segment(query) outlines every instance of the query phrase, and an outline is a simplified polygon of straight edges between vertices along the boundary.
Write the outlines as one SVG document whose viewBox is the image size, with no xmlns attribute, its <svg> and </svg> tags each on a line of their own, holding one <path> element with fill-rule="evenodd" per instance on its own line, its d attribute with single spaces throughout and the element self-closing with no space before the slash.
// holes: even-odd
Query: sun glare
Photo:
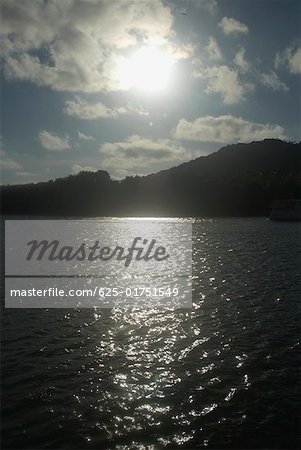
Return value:
<svg viewBox="0 0 301 450">
<path fill-rule="evenodd" d="M 169 84 L 171 75 L 171 71 L 174 60 L 171 54 L 156 46 L 147 46 L 139 49 L 125 61 L 120 71 L 120 76 L 123 84 L 129 88 L 134 88 L 142 91 L 149 92 L 158 91 L 167 88 Z"/>
</svg>

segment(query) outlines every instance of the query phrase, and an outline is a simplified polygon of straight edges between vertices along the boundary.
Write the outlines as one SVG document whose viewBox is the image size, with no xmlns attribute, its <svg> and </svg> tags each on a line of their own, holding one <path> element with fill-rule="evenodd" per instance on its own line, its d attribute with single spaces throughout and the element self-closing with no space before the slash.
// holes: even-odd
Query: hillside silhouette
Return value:
<svg viewBox="0 0 301 450">
<path fill-rule="evenodd" d="M 1 192 L 2 215 L 13 215 L 66 216 L 72 217 L 83 216 L 243 216 L 268 215 L 273 200 L 301 197 L 301 143 L 284 142 L 280 140 L 267 139 L 246 144 L 229 145 L 207 156 L 200 157 L 176 167 L 143 177 L 138 176 L 128 177 L 122 180 L 112 180 L 106 171 L 90 172 L 83 172 L 63 178 L 35 184 L 3 186 Z"/>
</svg>

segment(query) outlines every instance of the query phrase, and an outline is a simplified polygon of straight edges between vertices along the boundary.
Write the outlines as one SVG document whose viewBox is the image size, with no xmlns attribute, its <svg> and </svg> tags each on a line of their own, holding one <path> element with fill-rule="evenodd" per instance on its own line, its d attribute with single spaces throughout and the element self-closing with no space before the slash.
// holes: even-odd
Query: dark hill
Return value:
<svg viewBox="0 0 301 450">
<path fill-rule="evenodd" d="M 112 180 L 106 171 L 86 172 L 64 178 L 42 183 L 14 186 L 4 186 L 1 191 L 2 207 L 2 214 L 19 214 L 57 216 L 106 216 L 141 215 L 152 216 L 156 215 L 169 216 L 224 216 L 267 215 L 272 201 L 277 198 L 301 197 L 301 144 L 284 142 L 279 140 L 266 140 L 247 144 L 237 144 L 224 147 L 218 151 L 205 157 L 201 157 L 173 168 L 143 177 L 128 177 L 121 181 Z"/>
<path fill-rule="evenodd" d="M 246 144 L 241 143 L 223 147 L 218 151 L 207 156 L 198 158 L 168 170 L 177 173 L 186 172 L 215 177 L 216 175 L 229 176 L 240 173 L 243 176 L 259 173 L 266 174 L 276 171 L 286 173 L 291 173 L 298 174 L 300 171 L 301 155 L 300 151 L 301 149 L 300 144 L 289 143 L 279 140 L 268 139 L 261 141 L 256 141 Z M 168 171 L 157 173 L 159 175 Z"/>
</svg>

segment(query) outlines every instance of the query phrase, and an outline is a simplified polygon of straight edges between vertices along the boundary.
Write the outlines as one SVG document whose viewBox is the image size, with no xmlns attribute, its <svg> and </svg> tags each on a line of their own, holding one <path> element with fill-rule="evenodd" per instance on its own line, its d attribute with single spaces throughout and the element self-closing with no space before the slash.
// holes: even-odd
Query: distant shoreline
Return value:
<svg viewBox="0 0 301 450">
<path fill-rule="evenodd" d="M 1 192 L 2 215 L 62 217 L 199 217 L 265 217 L 269 216 L 272 203 L 276 200 L 301 198 L 301 144 L 272 139 L 265 140 L 242 144 L 229 145 L 212 154 L 148 176 L 131 176 L 119 181 L 111 179 L 108 172 L 101 170 L 95 172 L 82 170 L 79 174 L 35 184 L 3 186 Z"/>
</svg>

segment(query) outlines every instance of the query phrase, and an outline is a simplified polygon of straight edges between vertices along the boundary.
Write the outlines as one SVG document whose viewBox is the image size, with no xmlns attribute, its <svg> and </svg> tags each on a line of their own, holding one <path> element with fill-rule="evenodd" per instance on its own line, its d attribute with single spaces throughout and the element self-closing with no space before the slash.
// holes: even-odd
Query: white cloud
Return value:
<svg viewBox="0 0 301 450">
<path fill-rule="evenodd" d="M 130 107 L 132 106 L 110 108 L 105 105 L 101 102 L 89 102 L 77 96 L 76 96 L 74 100 L 70 100 L 66 101 L 63 109 L 65 113 L 71 116 L 81 119 L 87 120 L 91 120 L 103 118 L 115 118 L 122 114 L 135 114 L 147 116 L 149 112 L 147 112 L 140 108 L 141 109 Z"/>
<path fill-rule="evenodd" d="M 269 88 L 270 88 L 275 91 L 288 91 L 289 89 L 284 82 L 281 81 L 278 76 L 274 71 L 269 72 L 271 73 L 262 73 L 260 76 L 260 80 L 262 84 Z"/>
<path fill-rule="evenodd" d="M 120 142 L 106 143 L 101 146 L 100 152 L 104 158 L 101 165 L 103 169 L 107 169 L 114 176 L 118 178 L 131 174 L 144 174 L 174 166 L 176 164 L 189 160 L 191 157 L 191 152 L 170 139 L 163 139 L 153 140 L 136 135 L 132 135 L 124 141 Z"/>
<path fill-rule="evenodd" d="M 217 0 L 194 0 L 194 5 L 203 9 L 207 10 L 210 14 L 214 15 L 218 10 L 218 4 Z"/>
<path fill-rule="evenodd" d="M 42 146 L 46 149 L 52 151 L 61 151 L 66 149 L 70 149 L 71 147 L 69 140 L 67 137 L 63 138 L 58 136 L 57 134 L 49 132 L 45 130 L 42 130 L 38 135 L 39 140 Z"/>
<path fill-rule="evenodd" d="M 224 34 L 228 35 L 233 34 L 247 34 L 249 30 L 247 26 L 243 23 L 233 18 L 229 17 L 223 17 L 221 21 L 219 22 L 218 26 L 220 27 Z"/>
<path fill-rule="evenodd" d="M 38 174 L 35 173 L 24 171 L 20 172 L 17 172 L 16 175 L 22 177 L 34 177 Z"/>
<path fill-rule="evenodd" d="M 169 8 L 161 0 L 155 1 L 142 0 L 130 2 L 126 0 L 113 1 L 75 0 L 62 1 L 58 0 L 40 1 L 34 0 L 2 0 L 1 10 L 2 14 L 1 28 L 3 65 L 6 78 L 30 81 L 39 85 L 48 86 L 56 90 L 94 92 L 106 90 L 118 90 L 122 88 L 120 77 L 116 69 L 123 59 L 123 51 L 132 45 L 151 39 L 159 43 L 166 43 L 172 32 L 173 17 Z"/>
<path fill-rule="evenodd" d="M 78 131 L 78 138 L 82 140 L 90 141 L 94 141 L 97 140 L 93 137 L 89 135 L 87 135 Z"/>
<path fill-rule="evenodd" d="M 88 120 L 102 118 L 110 118 L 117 117 L 118 114 L 125 112 L 123 108 L 115 109 L 111 109 L 106 106 L 101 102 L 88 102 L 84 100 L 79 97 L 75 97 L 75 100 L 69 100 L 65 102 L 64 111 L 66 114 L 82 119 L 86 119 Z"/>
<path fill-rule="evenodd" d="M 222 53 L 220 48 L 217 42 L 214 38 L 210 37 L 207 45 L 205 48 L 205 50 L 209 58 L 213 60 L 218 61 L 222 59 Z"/>
<path fill-rule="evenodd" d="M 271 70 L 269 73 L 261 72 L 257 70 L 252 69 L 251 63 L 246 59 L 245 54 L 245 49 L 243 47 L 235 54 L 234 61 L 239 70 L 243 74 L 249 72 L 262 84 L 267 87 L 275 91 L 288 91 L 289 89 L 284 82 L 281 81 L 275 71 Z"/>
<path fill-rule="evenodd" d="M 251 67 L 251 64 L 246 60 L 245 55 L 245 50 L 246 49 L 242 48 L 235 54 L 234 61 L 234 62 L 238 67 L 242 73 L 246 73 Z"/>
<path fill-rule="evenodd" d="M 292 74 L 301 74 L 301 47 L 300 42 L 295 42 L 288 47 L 282 52 L 277 53 L 275 59 L 275 69 L 279 68 L 283 66 Z"/>
<path fill-rule="evenodd" d="M 6 153 L 2 150 L 0 150 L 0 168 L 3 170 L 16 170 L 21 169 L 21 165 L 17 162 L 8 157 Z"/>
<path fill-rule="evenodd" d="M 216 0 L 189 0 L 189 3 L 195 8 L 204 11 L 208 12 L 212 15 L 216 14 L 219 8 L 218 7 L 218 1 Z M 184 8 L 181 8 L 179 13 L 176 8 L 175 12 L 177 14 L 181 13 L 180 14 L 184 11 L 186 11 L 185 6 L 185 2 L 178 2 L 180 6 L 184 5 Z"/>
<path fill-rule="evenodd" d="M 235 104 L 240 102 L 244 100 L 246 94 L 254 89 L 254 85 L 250 83 L 243 83 L 239 78 L 238 71 L 229 67 L 225 65 L 219 66 L 214 66 L 206 68 L 198 72 L 194 72 L 194 76 L 203 78 L 207 79 L 207 86 L 205 90 L 206 93 L 216 93 L 220 94 L 225 104 Z"/>
<path fill-rule="evenodd" d="M 77 164 L 76 164 L 72 166 L 72 172 L 75 174 L 77 174 L 82 171 L 87 171 L 94 172 L 98 170 L 94 167 L 88 166 L 84 166 Z"/>
<path fill-rule="evenodd" d="M 210 116 L 206 116 L 200 117 L 195 120 L 190 122 L 182 118 L 177 125 L 173 136 L 178 139 L 191 141 L 210 142 L 226 143 L 247 142 L 255 140 L 261 140 L 267 138 L 272 138 L 285 139 L 285 132 L 283 128 L 276 124 L 250 122 L 241 118 L 230 115 L 223 115 L 218 117 Z"/>
</svg>

